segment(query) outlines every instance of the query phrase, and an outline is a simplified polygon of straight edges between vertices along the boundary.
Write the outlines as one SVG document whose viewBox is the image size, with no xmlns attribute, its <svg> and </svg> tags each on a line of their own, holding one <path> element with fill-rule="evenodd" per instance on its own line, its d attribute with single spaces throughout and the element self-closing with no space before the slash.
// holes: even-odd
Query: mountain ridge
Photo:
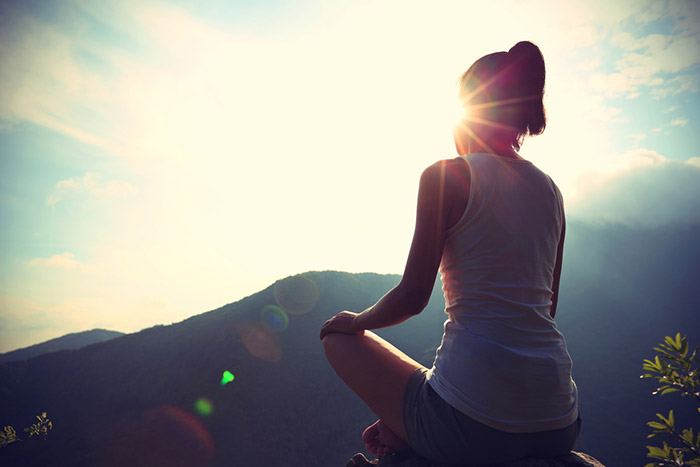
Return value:
<svg viewBox="0 0 700 467">
<path fill-rule="evenodd" d="M 125 335 L 125 333 L 117 331 L 96 328 L 91 330 L 71 333 L 52 339 L 25 347 L 0 354 L 0 362 L 7 362 L 21 360 L 25 360 L 42 354 L 66 350 L 75 350 L 93 344 L 102 342 Z"/>
<path fill-rule="evenodd" d="M 83 462 L 72 457 L 66 465 L 130 465 L 133 461 L 121 446 L 131 446 L 131 451 L 138 451 L 130 434 L 144 423 L 143 417 L 163 417 L 162 410 L 174 408 L 192 413 L 198 400 L 205 397 L 216 409 L 210 416 L 199 415 L 208 432 L 248 440 L 243 445 L 254 445 L 267 436 L 267 427 L 258 423 L 258 417 L 248 409 L 252 406 L 281 416 L 288 426 L 305 429 L 297 424 L 309 412 L 296 407 L 298 395 L 308 391 L 310 382 L 322 379 L 339 390 L 341 383 L 330 373 L 323 359 L 318 334 L 320 323 L 335 312 L 334 297 L 341 288 L 347 307 L 367 307 L 398 282 L 399 276 L 368 274 L 355 276 L 344 273 L 324 272 L 291 276 L 239 301 L 167 326 L 157 326 L 66 355 L 62 353 L 42 355 L 25 361 L 0 364 L 0 379 L 3 383 L 0 413 L 9 418 L 1 424 L 21 425 L 36 410 L 47 411 L 55 426 L 35 464 L 26 461 L 25 446 L 10 445 L 14 453 L 0 452 L 0 461 L 5 453 L 14 455 L 8 462 L 29 465 L 56 464 L 56 457 L 64 457 L 66 452 L 85 452 L 87 457 Z M 314 311 L 290 316 L 287 330 L 276 334 L 268 333 L 264 344 L 279 349 L 278 354 L 256 354 L 262 329 L 258 326 L 261 310 L 275 303 L 274 291 L 276 285 L 300 276 L 313 278 L 317 286 L 329 292 L 320 296 Z M 267 459 L 268 465 L 279 465 L 291 450 L 303 457 L 299 440 L 290 438 L 285 440 L 287 454 Z M 226 369 L 232 370 L 236 381 L 227 387 L 220 386 L 221 373 Z M 271 381 L 280 381 L 273 386 L 296 387 L 296 392 L 275 397 Z M 222 412 L 237 414 L 235 424 L 227 427 L 226 419 L 217 417 Z M 235 400 L 225 397 L 229 388 L 242 388 Z M 292 358 L 284 352 L 293 345 L 297 358 Z M 225 445 L 227 440 L 214 437 L 219 445 Z M 338 462 L 344 460 L 346 453 L 340 452 Z M 68 434 L 81 432 L 79 438 Z"/>
<path fill-rule="evenodd" d="M 199 453 L 214 465 L 229 465 L 233 459 L 242 465 L 289 465 L 295 461 L 311 466 L 342 465 L 352 453 L 362 449 L 359 433 L 374 417 L 361 401 L 337 378 L 325 360 L 317 335 L 322 322 L 341 309 L 359 311 L 372 304 L 400 280 L 398 275 L 317 271 L 287 277 L 248 297 L 171 325 L 154 327 L 76 351 L 47 354 L 19 362 L 0 363 L 0 425 L 21 426 L 34 415 L 46 411 L 56 426 L 39 451 L 29 443 L 18 443 L 0 451 L 0 465 L 138 465 L 138 459 L 157 453 L 160 459 L 175 451 L 183 460 L 190 453 Z M 577 450 L 586 452 L 608 465 L 644 464 L 647 425 L 655 413 L 675 409 L 679 426 L 693 426 L 698 420 L 681 415 L 696 410 L 681 399 L 651 397 L 652 385 L 639 380 L 642 362 L 667 333 L 686 332 L 692 345 L 698 343 L 697 299 L 691 286 L 700 280 L 700 247 L 695 243 L 700 226 L 684 230 L 659 229 L 642 231 L 626 228 L 604 229 L 573 224 L 569 228 L 557 324 L 565 336 L 572 356 L 584 422 Z M 442 332 L 444 302 L 437 284 L 426 311 L 400 325 L 376 331 L 417 360 L 429 367 Z M 153 436 L 162 426 L 170 427 L 176 443 Z M 293 283 L 296 296 L 312 298 L 285 302 L 290 296 L 280 285 Z M 288 317 L 263 321 L 278 312 L 273 307 L 289 309 Z M 221 386 L 222 371 L 230 371 L 235 379 Z M 188 452 L 177 451 L 178 446 L 190 445 Z"/>
</svg>

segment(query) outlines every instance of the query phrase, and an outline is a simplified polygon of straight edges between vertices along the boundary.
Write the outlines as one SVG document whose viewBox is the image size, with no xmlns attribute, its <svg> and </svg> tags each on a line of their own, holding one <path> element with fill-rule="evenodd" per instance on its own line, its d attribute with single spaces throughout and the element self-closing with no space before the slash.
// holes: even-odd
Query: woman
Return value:
<svg viewBox="0 0 700 467">
<path fill-rule="evenodd" d="M 550 178 L 517 153 L 525 136 L 541 134 L 546 126 L 543 102 L 545 67 L 540 50 L 531 42 L 520 42 L 507 52 L 494 53 L 478 59 L 460 79 L 459 97 L 464 109 L 464 118 L 453 133 L 459 157 L 437 163 L 425 169 L 420 180 L 415 232 L 402 281 L 374 305 L 361 313 L 341 312 L 323 324 L 320 336 L 329 362 L 344 381 L 380 418 L 361 435 L 371 454 L 382 455 L 409 449 L 433 461 L 455 463 L 496 463 L 530 456 L 547 457 L 565 454 L 572 449 L 580 428 L 576 387 L 571 377 L 571 362 L 564 339 L 555 323 L 565 226 L 561 194 Z M 421 312 L 428 302 L 439 267 L 441 273 L 448 317 L 433 366 L 429 370 L 368 330 L 395 325 Z"/>
</svg>

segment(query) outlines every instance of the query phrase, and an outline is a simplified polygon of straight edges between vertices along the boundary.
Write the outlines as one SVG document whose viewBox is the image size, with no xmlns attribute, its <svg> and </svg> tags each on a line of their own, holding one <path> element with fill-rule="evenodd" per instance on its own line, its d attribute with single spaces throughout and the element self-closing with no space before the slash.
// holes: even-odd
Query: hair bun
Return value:
<svg viewBox="0 0 700 467">
<path fill-rule="evenodd" d="M 506 62 L 511 71 L 511 75 L 519 77 L 514 85 L 514 93 L 517 97 L 525 98 L 530 104 L 522 107 L 523 117 L 527 124 L 529 133 L 533 135 L 542 133 L 546 125 L 546 118 L 542 100 L 544 95 L 545 75 L 545 67 L 544 58 L 538 46 L 528 41 L 521 41 L 516 44 L 508 51 Z"/>
<path fill-rule="evenodd" d="M 535 44 L 529 41 L 520 41 L 513 46 L 507 53 L 510 54 L 514 57 L 525 57 L 533 55 L 539 55 L 540 59 L 542 56 L 540 50 Z"/>
<path fill-rule="evenodd" d="M 545 66 L 543 56 L 538 46 L 528 41 L 521 41 L 514 45 L 507 53 L 507 61 L 510 66 L 514 67 L 516 72 L 522 77 L 523 95 L 543 94 L 545 78 Z"/>
</svg>

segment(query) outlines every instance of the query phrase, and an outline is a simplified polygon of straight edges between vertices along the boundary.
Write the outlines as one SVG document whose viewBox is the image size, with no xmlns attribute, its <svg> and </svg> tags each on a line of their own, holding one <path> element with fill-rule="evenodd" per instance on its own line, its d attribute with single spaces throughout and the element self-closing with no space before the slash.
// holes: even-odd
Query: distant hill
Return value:
<svg viewBox="0 0 700 467">
<path fill-rule="evenodd" d="M 238 302 L 169 326 L 159 326 L 68 353 L 51 353 L 24 361 L 0 364 L 0 425 L 27 426 L 35 415 L 45 410 L 55 425 L 47 440 L 37 450 L 31 442 L 16 443 L 0 450 L 0 465 L 67 465 L 75 466 L 174 465 L 189 454 L 207 458 L 212 444 L 215 465 L 296 465 L 289 460 L 300 459 L 304 465 L 342 465 L 357 448 L 358 432 L 373 416 L 333 373 L 323 355 L 318 335 L 322 323 L 341 308 L 360 310 L 372 304 L 398 282 L 399 276 L 321 272 L 288 278 Z M 442 317 L 442 300 L 437 293 L 429 312 L 416 318 L 416 324 L 427 323 L 415 342 L 429 364 L 432 357 L 428 349 L 439 342 Z M 219 384 L 224 370 L 230 371 L 236 378 L 224 387 Z M 291 312 L 284 318 L 275 307 L 282 303 Z M 211 403 L 211 414 L 199 415 L 194 408 L 198 400 L 203 414 Z M 186 465 L 207 465 L 199 459 Z M 177 451 L 178 446 L 188 446 L 186 453 Z"/>
<path fill-rule="evenodd" d="M 72 333 L 66 335 L 24 348 L 0 354 L 0 362 L 7 362 L 23 360 L 41 355 L 47 353 L 63 350 L 71 350 L 78 349 L 91 344 L 102 342 L 124 335 L 124 333 L 102 329 L 95 329 L 87 331 Z"/>
<path fill-rule="evenodd" d="M 646 422 L 655 419 L 654 414 L 676 408 L 677 426 L 700 426 L 696 401 L 676 395 L 652 396 L 653 381 L 640 379 L 642 360 L 655 356 L 652 348 L 662 342 L 664 336 L 680 332 L 687 335 L 691 344 L 700 346 L 700 298 L 697 285 L 700 281 L 700 226 L 669 226 L 651 229 L 640 229 L 619 225 L 592 225 L 572 223 L 567 229 L 560 301 L 557 324 L 564 334 L 574 362 L 574 378 L 579 386 L 583 425 L 577 448 L 592 455 L 610 466 L 644 465 L 648 463 L 645 446 L 662 440 L 647 440 L 648 429 Z"/>
<path fill-rule="evenodd" d="M 326 466 L 343 465 L 350 456 L 363 448 L 359 434 L 374 416 L 336 376 L 326 362 L 317 335 L 322 322 L 341 309 L 360 311 L 373 303 L 401 279 L 397 275 L 310 272 L 282 280 L 245 299 L 168 326 L 159 326 L 78 350 L 47 354 L 21 362 L 0 363 L 0 425 L 27 426 L 36 414 L 46 411 L 55 425 L 47 440 L 16 443 L 0 450 L 0 465 L 105 466 L 169 465 Z M 646 423 L 655 413 L 675 407 L 679 426 L 700 422 L 682 415 L 695 412 L 692 401 L 671 396 L 651 397 L 652 383 L 639 380 L 642 359 L 652 356 L 652 349 L 667 333 L 685 332 L 693 344 L 700 344 L 700 319 L 697 314 L 696 284 L 700 281 L 700 227 L 638 230 L 616 226 L 595 226 L 570 224 L 557 322 L 566 337 L 574 362 L 574 376 L 580 389 L 583 429 L 577 449 L 589 453 L 608 465 L 645 465 Z M 444 302 L 437 287 L 425 312 L 395 327 L 378 332 L 423 364 L 430 365 L 442 332 Z M 234 379 L 222 386 L 222 372 L 230 371 Z"/>
</svg>

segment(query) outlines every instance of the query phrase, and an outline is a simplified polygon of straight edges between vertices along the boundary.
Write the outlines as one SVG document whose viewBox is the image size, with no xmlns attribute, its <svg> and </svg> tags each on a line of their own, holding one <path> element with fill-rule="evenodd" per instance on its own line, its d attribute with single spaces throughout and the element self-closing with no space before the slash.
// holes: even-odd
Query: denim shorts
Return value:
<svg viewBox="0 0 700 467">
<path fill-rule="evenodd" d="M 410 447 L 418 454 L 434 462 L 459 464 L 469 463 L 473 464 L 505 462 L 526 457 L 554 457 L 566 454 L 572 450 L 579 434 L 581 422 L 581 416 L 571 425 L 561 429 L 528 433 L 511 433 L 492 428 L 473 419 L 449 405 L 436 393 L 426 380 L 427 369 L 418 369 L 412 375 L 405 390 L 403 404 L 403 419 Z"/>
</svg>

